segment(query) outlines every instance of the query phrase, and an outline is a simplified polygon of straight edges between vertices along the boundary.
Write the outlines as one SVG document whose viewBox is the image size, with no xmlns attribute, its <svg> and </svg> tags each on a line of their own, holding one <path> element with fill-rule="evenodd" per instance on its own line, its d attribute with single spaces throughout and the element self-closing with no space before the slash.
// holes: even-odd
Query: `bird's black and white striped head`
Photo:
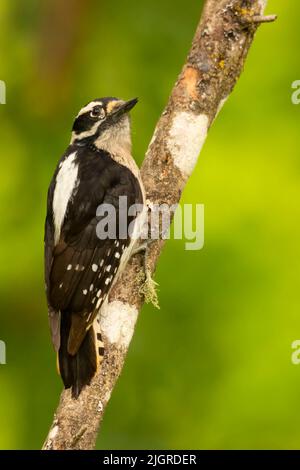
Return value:
<svg viewBox="0 0 300 470">
<path fill-rule="evenodd" d="M 89 144 L 93 144 L 100 148 L 110 141 L 121 146 L 131 144 L 130 127 L 130 122 L 128 112 L 134 107 L 138 100 L 136 98 L 128 101 L 124 101 L 113 97 L 107 97 L 105 98 L 95 99 L 83 107 L 77 115 L 73 125 L 71 144 L 77 144 L 82 145 Z"/>
</svg>

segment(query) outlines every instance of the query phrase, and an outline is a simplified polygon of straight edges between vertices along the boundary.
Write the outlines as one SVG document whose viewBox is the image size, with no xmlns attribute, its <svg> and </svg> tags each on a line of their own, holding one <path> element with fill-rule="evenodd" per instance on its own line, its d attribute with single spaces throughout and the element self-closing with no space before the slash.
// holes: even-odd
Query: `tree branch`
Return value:
<svg viewBox="0 0 300 470">
<path fill-rule="evenodd" d="M 261 15 L 255 15 L 251 16 L 245 16 L 243 20 L 246 23 L 257 23 L 257 24 L 273 22 L 277 19 L 277 15 L 265 15 L 267 16 Z"/>
<path fill-rule="evenodd" d="M 196 163 L 208 130 L 239 78 L 258 23 L 252 22 L 247 25 L 241 20 L 245 17 L 262 18 L 266 0 L 206 0 L 200 21 L 187 60 L 173 89 L 167 105 L 158 122 L 141 170 L 148 201 L 155 204 L 177 204 L 188 179 Z M 110 295 L 107 307 L 101 314 L 101 324 L 105 346 L 105 355 L 101 370 L 93 380 L 91 385 L 83 390 L 78 400 L 72 400 L 69 390 L 63 391 L 51 428 L 43 448 L 48 449 L 94 449 L 99 428 L 105 409 L 117 380 L 121 372 L 129 344 L 133 334 L 138 314 L 144 299 L 140 296 L 142 260 L 140 255 L 136 255 L 131 260 Z M 149 264 L 153 273 L 165 241 L 157 240 L 150 245 Z"/>
</svg>

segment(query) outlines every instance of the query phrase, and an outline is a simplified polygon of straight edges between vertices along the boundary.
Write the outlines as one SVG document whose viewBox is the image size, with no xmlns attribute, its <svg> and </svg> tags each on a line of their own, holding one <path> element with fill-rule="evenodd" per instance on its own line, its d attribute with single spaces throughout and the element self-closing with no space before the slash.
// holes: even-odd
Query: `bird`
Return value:
<svg viewBox="0 0 300 470">
<path fill-rule="evenodd" d="M 70 389 L 73 398 L 78 398 L 83 388 L 88 385 L 99 368 L 105 352 L 101 331 L 99 317 L 112 287 L 126 265 L 137 243 L 138 234 L 134 227 L 132 232 L 126 230 L 130 225 L 135 227 L 142 226 L 140 218 L 145 216 L 144 210 L 122 219 L 126 234 L 121 237 L 117 229 L 115 237 L 98 237 L 97 228 L 102 215 L 96 216 L 107 203 L 115 209 L 116 217 L 115 228 L 120 229 L 121 211 L 119 201 L 121 197 L 126 197 L 128 207 L 136 204 L 145 207 L 145 192 L 138 167 L 131 153 L 131 125 L 129 112 L 137 103 L 137 98 L 127 101 L 112 97 L 106 97 L 93 100 L 84 106 L 77 115 L 73 124 L 70 143 L 57 165 L 48 190 L 44 243 L 45 284 L 52 343 L 57 354 L 58 370 L 65 388 Z"/>
</svg>

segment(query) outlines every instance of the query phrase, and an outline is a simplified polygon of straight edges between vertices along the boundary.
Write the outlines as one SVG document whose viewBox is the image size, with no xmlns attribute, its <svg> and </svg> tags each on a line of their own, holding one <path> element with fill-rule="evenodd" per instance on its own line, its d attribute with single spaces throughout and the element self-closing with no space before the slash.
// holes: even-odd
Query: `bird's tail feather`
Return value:
<svg viewBox="0 0 300 470">
<path fill-rule="evenodd" d="M 85 385 L 89 385 L 98 368 L 99 365 L 103 357 L 104 351 L 101 335 L 99 328 L 99 324 L 96 320 L 93 325 L 89 328 L 76 354 L 72 355 L 68 352 L 68 342 L 71 325 L 71 316 L 67 314 L 63 314 L 61 318 L 60 334 L 61 336 L 60 348 L 58 354 L 59 371 L 65 386 L 65 388 L 72 388 L 72 397 L 77 398 Z"/>
</svg>

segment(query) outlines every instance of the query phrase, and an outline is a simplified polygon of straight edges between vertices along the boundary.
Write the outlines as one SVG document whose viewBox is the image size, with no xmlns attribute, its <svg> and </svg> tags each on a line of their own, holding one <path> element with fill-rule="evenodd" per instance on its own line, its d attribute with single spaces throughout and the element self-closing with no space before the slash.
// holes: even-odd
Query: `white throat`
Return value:
<svg viewBox="0 0 300 470">
<path fill-rule="evenodd" d="M 99 149 L 107 151 L 115 161 L 130 169 L 134 174 L 137 178 L 139 175 L 139 171 L 137 166 L 131 154 L 131 149 L 132 145 L 131 143 L 130 122 L 127 116 L 120 123 L 106 130 L 94 141 L 94 145 Z"/>
</svg>

